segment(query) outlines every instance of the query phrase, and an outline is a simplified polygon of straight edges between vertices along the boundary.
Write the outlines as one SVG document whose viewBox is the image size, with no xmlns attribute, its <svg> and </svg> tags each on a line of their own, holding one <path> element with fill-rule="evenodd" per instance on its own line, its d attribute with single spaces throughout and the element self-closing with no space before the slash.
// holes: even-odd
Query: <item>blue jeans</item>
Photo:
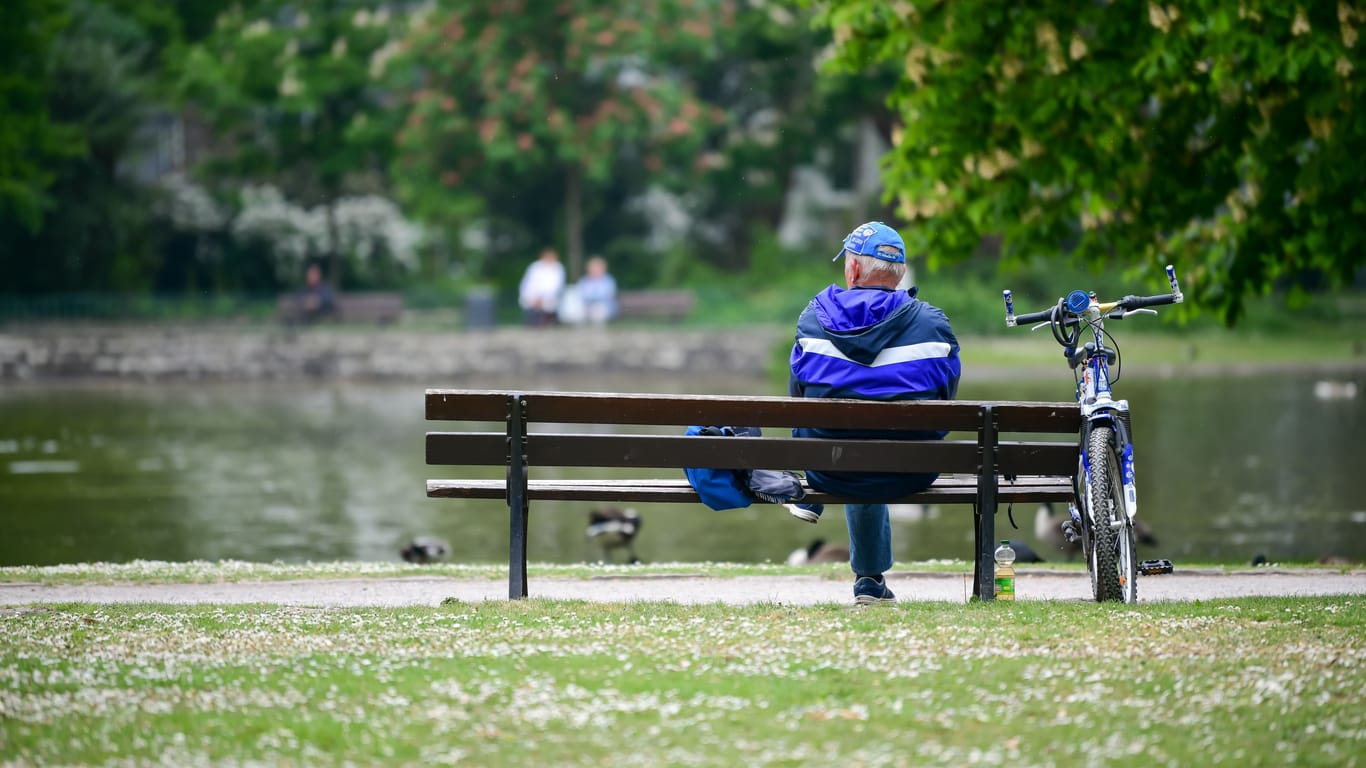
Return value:
<svg viewBox="0 0 1366 768">
<path fill-rule="evenodd" d="M 858 576 L 877 576 L 890 569 L 893 563 L 890 523 L 887 504 L 845 504 L 845 513 L 850 542 L 850 569 Z"/>
</svg>

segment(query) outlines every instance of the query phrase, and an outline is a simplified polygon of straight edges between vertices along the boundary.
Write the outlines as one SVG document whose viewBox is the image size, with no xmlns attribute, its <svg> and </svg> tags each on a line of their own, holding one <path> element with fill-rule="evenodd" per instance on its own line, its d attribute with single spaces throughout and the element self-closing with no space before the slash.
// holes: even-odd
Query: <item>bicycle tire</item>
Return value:
<svg viewBox="0 0 1366 768">
<path fill-rule="evenodd" d="M 1091 542 L 1088 565 L 1092 570 L 1093 595 L 1098 602 L 1118 601 L 1133 602 L 1137 600 L 1137 582 L 1134 533 L 1128 520 L 1123 497 L 1123 485 L 1114 432 L 1110 426 L 1097 426 L 1091 430 L 1087 447 L 1087 456 L 1090 467 L 1090 496 L 1088 506 L 1091 517 Z"/>
</svg>

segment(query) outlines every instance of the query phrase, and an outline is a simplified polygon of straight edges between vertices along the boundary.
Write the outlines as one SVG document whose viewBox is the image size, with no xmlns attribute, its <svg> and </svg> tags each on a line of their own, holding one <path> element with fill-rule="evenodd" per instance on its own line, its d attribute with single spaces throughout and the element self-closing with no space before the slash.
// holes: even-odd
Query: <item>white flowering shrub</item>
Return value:
<svg viewBox="0 0 1366 768">
<path fill-rule="evenodd" d="M 391 200 L 375 195 L 340 198 L 335 207 L 340 246 L 344 253 L 352 254 L 364 264 L 372 262 L 377 256 L 386 255 L 408 270 L 418 265 L 418 250 L 424 238 L 420 227 L 404 218 L 400 210 Z"/>
<path fill-rule="evenodd" d="M 247 186 L 241 192 L 242 209 L 231 224 L 232 237 L 240 243 L 260 245 L 269 249 L 275 258 L 277 273 L 284 277 L 298 275 L 305 259 L 328 253 L 328 223 L 326 205 L 307 209 L 291 202 L 273 185 Z M 419 226 L 407 220 L 392 201 L 377 195 L 342 197 L 334 205 L 339 251 L 348 257 L 359 274 L 370 274 L 378 261 L 386 257 L 404 270 L 416 267 L 424 235 Z"/>
<path fill-rule="evenodd" d="M 311 255 L 322 251 L 321 247 L 326 241 L 326 222 L 319 210 L 310 211 L 288 202 L 276 187 L 269 185 L 244 187 L 240 194 L 242 207 L 231 226 L 232 237 L 239 242 L 266 246 L 275 257 L 277 273 L 282 276 L 293 276 L 299 274 L 303 262 Z"/>
</svg>

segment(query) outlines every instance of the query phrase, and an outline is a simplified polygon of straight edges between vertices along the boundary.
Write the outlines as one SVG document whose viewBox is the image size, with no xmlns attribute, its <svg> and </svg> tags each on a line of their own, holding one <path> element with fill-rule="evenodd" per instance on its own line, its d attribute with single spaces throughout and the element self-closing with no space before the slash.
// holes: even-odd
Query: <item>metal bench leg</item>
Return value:
<svg viewBox="0 0 1366 768">
<path fill-rule="evenodd" d="M 529 518 L 528 473 L 526 450 L 526 428 L 525 401 L 518 392 L 510 398 L 507 422 L 507 487 L 510 524 L 509 580 L 509 599 L 522 599 L 528 597 L 527 572 L 527 542 Z"/>
<path fill-rule="evenodd" d="M 995 542 L 994 519 L 997 503 L 997 483 L 996 460 L 997 427 L 992 407 L 988 405 L 983 407 L 979 447 L 981 463 L 978 470 L 978 484 L 975 508 L 975 558 L 974 575 L 975 595 L 980 601 L 994 601 L 994 556 Z"/>
</svg>

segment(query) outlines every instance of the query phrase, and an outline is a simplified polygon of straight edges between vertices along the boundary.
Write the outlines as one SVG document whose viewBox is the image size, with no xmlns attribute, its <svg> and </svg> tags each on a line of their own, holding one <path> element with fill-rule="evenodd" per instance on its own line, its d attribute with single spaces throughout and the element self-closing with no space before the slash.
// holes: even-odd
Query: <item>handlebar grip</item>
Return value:
<svg viewBox="0 0 1366 768">
<path fill-rule="evenodd" d="M 1128 296 L 1119 302 L 1125 309 L 1136 309 L 1154 306 L 1169 305 L 1177 302 L 1177 297 L 1173 294 L 1160 295 L 1143 297 L 1137 296 Z"/>
<path fill-rule="evenodd" d="M 1050 320 L 1056 307 L 1045 311 L 1015 315 L 1015 321 L 1017 325 L 1026 325 Z"/>
</svg>

